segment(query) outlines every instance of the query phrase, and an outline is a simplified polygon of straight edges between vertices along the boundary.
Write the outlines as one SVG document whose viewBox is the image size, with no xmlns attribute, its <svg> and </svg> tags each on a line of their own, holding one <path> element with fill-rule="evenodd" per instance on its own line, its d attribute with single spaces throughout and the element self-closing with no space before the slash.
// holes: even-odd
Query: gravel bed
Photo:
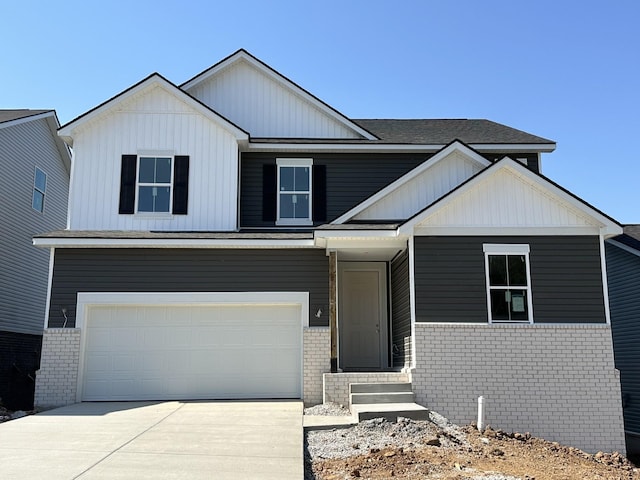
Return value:
<svg viewBox="0 0 640 480">
<path fill-rule="evenodd" d="M 468 443 L 462 430 L 439 415 L 434 415 L 432 420 L 415 421 L 405 418 L 399 418 L 397 422 L 390 422 L 382 418 L 378 418 L 361 422 L 353 427 L 340 429 L 309 431 L 306 436 L 306 450 L 310 460 L 336 458 L 345 458 L 356 455 L 367 453 L 372 449 L 381 449 L 387 447 L 397 447 L 408 448 L 426 446 L 427 442 L 438 440 L 443 446 L 464 445 Z"/>
<path fill-rule="evenodd" d="M 350 416 L 351 414 L 347 408 L 341 405 L 334 403 L 329 402 L 325 404 L 321 404 L 310 407 L 304 409 L 304 415 L 323 416 Z"/>
</svg>

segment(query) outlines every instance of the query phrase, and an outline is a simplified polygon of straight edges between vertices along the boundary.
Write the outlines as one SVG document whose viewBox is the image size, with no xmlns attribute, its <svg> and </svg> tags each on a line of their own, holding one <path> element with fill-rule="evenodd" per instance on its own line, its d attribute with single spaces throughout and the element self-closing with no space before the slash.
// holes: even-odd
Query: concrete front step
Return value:
<svg viewBox="0 0 640 480">
<path fill-rule="evenodd" d="M 401 392 L 389 391 L 390 392 L 370 393 L 350 393 L 350 405 L 361 404 L 377 404 L 400 403 L 414 403 L 414 393 L 410 391 L 406 392 L 400 391 Z"/>
<path fill-rule="evenodd" d="M 412 392 L 412 384 L 405 382 L 394 382 L 392 383 L 354 383 L 350 384 L 350 393 L 375 393 L 398 392 Z"/>
<path fill-rule="evenodd" d="M 402 417 L 409 418 L 413 420 L 429 420 L 429 409 L 415 403 L 394 403 L 392 404 L 355 404 L 351 406 L 351 411 L 354 417 L 358 422 L 375 418 L 384 418 L 389 421 L 396 422 L 398 417 Z"/>
</svg>

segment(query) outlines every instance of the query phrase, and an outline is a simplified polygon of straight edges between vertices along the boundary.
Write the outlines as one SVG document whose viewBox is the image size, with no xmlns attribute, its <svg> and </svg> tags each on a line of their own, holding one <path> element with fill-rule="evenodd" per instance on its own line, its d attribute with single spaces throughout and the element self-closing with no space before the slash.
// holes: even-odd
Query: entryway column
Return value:
<svg viewBox="0 0 640 480">
<path fill-rule="evenodd" d="M 330 355 L 331 372 L 336 374 L 338 370 L 337 355 L 337 285 L 337 251 L 329 251 L 329 309 L 330 331 L 330 346 L 331 350 Z"/>
</svg>

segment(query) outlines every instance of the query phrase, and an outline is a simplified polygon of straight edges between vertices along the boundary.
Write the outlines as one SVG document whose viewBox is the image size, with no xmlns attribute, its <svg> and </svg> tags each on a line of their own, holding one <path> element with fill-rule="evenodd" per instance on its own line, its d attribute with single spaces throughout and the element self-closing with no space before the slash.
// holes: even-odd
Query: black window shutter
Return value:
<svg viewBox="0 0 640 480">
<path fill-rule="evenodd" d="M 313 165 L 312 178 L 312 193 L 313 197 L 312 206 L 313 211 L 312 214 L 314 222 L 326 222 L 327 218 L 326 191 L 326 165 Z"/>
<path fill-rule="evenodd" d="M 274 164 L 264 164 L 263 169 L 263 221 L 276 222 L 277 198 L 277 166 Z"/>
<path fill-rule="evenodd" d="M 135 191 L 136 179 L 137 159 L 137 155 L 122 155 L 120 192 L 119 207 L 119 214 L 133 214 L 135 205 Z"/>
<path fill-rule="evenodd" d="M 186 215 L 188 211 L 189 163 L 189 156 L 174 156 L 174 173 L 173 196 L 173 206 L 172 213 L 178 215 Z"/>
</svg>

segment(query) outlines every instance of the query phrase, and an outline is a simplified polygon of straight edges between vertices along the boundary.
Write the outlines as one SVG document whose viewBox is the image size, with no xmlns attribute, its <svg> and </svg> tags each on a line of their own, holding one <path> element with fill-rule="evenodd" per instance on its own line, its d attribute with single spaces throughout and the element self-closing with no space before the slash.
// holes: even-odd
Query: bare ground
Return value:
<svg viewBox="0 0 640 480">
<path fill-rule="evenodd" d="M 640 470 L 618 453 L 599 453 L 592 455 L 575 448 L 533 437 L 527 433 L 509 433 L 489 428 L 481 435 L 473 426 L 459 427 L 434 414 L 431 422 L 403 419 L 398 422 L 387 422 L 381 419 L 364 422 L 351 428 L 308 432 L 305 444 L 307 453 L 304 477 L 308 480 L 379 479 L 502 480 L 623 480 L 640 479 Z"/>
</svg>

